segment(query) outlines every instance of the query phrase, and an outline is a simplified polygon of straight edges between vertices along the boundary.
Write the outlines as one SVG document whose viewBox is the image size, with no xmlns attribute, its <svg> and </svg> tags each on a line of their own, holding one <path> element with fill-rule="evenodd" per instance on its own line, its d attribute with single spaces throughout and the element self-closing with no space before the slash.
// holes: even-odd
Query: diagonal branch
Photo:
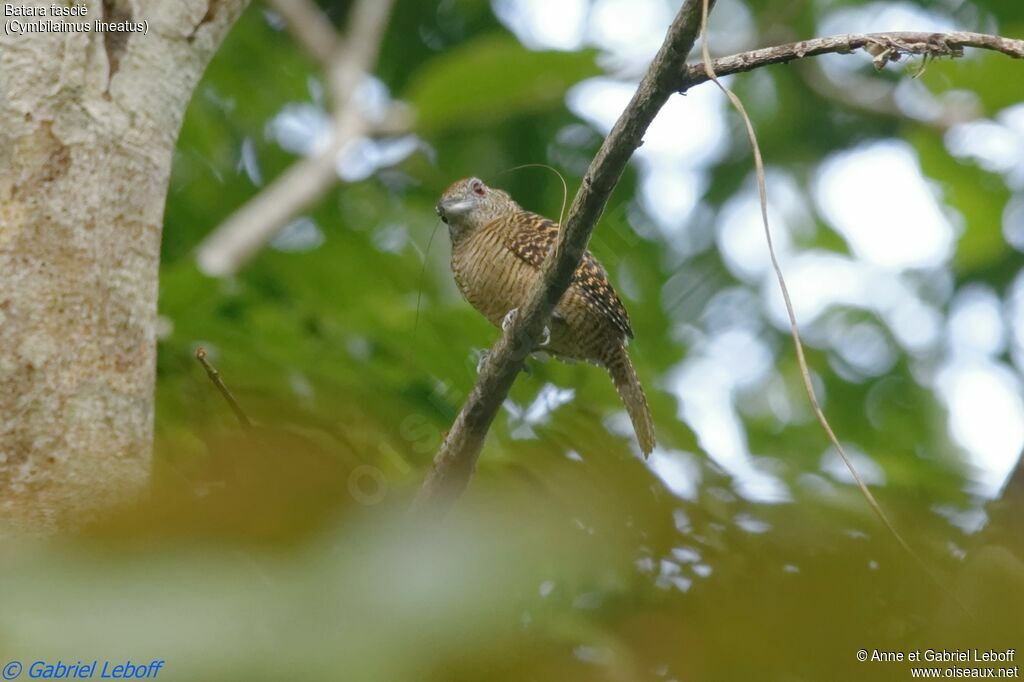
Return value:
<svg viewBox="0 0 1024 682">
<path fill-rule="evenodd" d="M 231 275 L 263 246 L 265 242 L 293 216 L 319 199 L 337 181 L 336 160 L 345 146 L 368 131 L 368 123 L 360 111 L 355 95 L 361 81 L 376 61 L 394 0 L 358 0 L 352 7 L 345 41 L 338 41 L 336 36 L 329 46 L 325 33 L 330 24 L 317 8 L 304 0 L 275 0 L 276 8 L 289 7 L 286 18 L 305 48 L 320 59 L 328 58 L 324 64 L 333 110 L 330 140 L 323 149 L 293 165 L 264 190 L 230 216 L 198 247 L 197 260 L 201 271 L 213 276 Z"/>
<path fill-rule="evenodd" d="M 713 60 L 712 69 L 718 77 L 748 71 L 768 65 L 786 63 L 799 59 L 831 53 L 846 54 L 862 48 L 870 52 L 877 68 L 883 68 L 888 61 L 896 61 L 904 55 L 942 56 L 959 57 L 964 47 L 970 47 L 996 51 L 1014 58 L 1024 58 L 1024 40 L 1020 40 L 984 34 L 965 32 L 937 33 L 915 32 L 893 32 L 868 34 L 848 34 L 814 39 L 750 51 Z M 709 80 L 703 64 L 695 63 L 685 66 L 680 93 Z"/>
<path fill-rule="evenodd" d="M 545 262 L 541 283 L 528 304 L 520 310 L 515 322 L 491 350 L 480 372 L 477 382 L 437 454 L 416 500 L 417 508 L 445 509 L 460 495 L 467 485 L 490 426 L 530 351 L 535 348 L 546 322 L 569 285 L 597 222 L 628 161 L 639 146 L 648 127 L 668 98 L 680 88 L 682 72 L 699 30 L 701 14 L 701 0 L 686 0 L 672 24 L 660 49 L 630 102 L 601 146 L 586 173 L 560 233 L 557 245 Z"/>
</svg>

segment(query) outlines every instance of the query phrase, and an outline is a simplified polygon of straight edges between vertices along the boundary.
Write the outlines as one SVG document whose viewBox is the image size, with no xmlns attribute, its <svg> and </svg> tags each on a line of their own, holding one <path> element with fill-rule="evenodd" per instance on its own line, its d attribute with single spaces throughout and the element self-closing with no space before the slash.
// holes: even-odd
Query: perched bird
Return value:
<svg viewBox="0 0 1024 682">
<path fill-rule="evenodd" d="M 503 327 L 509 317 L 526 305 L 541 276 L 541 266 L 558 239 L 559 224 L 524 209 L 504 191 L 489 187 L 478 178 L 467 178 L 454 183 L 445 191 L 436 207 L 437 214 L 449 227 L 452 246 L 451 266 L 457 286 L 469 303 L 495 325 Z M 625 309 L 601 265 L 588 250 L 574 274 L 572 283 L 554 310 L 546 338 L 539 349 L 566 360 L 585 360 L 603 367 L 608 371 L 633 424 L 642 451 L 646 456 L 655 446 L 654 428 L 645 396 L 625 346 L 634 335 Z"/>
</svg>

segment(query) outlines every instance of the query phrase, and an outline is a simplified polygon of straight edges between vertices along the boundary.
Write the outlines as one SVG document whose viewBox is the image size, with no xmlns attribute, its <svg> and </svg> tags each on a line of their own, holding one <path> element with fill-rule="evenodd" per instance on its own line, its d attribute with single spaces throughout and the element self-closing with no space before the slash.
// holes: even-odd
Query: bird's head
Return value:
<svg viewBox="0 0 1024 682">
<path fill-rule="evenodd" d="M 442 195 L 436 206 L 436 211 L 441 220 L 448 225 L 453 238 L 472 231 L 489 223 L 495 219 L 520 208 L 507 193 L 501 190 L 487 186 L 484 182 L 474 176 L 454 182 Z"/>
</svg>

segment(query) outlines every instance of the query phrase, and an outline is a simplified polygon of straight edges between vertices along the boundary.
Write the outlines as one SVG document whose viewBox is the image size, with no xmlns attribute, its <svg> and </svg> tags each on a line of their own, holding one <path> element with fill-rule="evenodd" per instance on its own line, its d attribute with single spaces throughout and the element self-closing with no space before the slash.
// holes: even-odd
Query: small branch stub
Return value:
<svg viewBox="0 0 1024 682">
<path fill-rule="evenodd" d="M 237 401 L 226 385 L 218 371 L 207 358 L 207 353 L 204 347 L 199 347 L 195 352 L 195 357 L 205 370 L 210 380 L 228 404 L 242 428 L 247 431 L 252 428 L 252 422 Z"/>
</svg>

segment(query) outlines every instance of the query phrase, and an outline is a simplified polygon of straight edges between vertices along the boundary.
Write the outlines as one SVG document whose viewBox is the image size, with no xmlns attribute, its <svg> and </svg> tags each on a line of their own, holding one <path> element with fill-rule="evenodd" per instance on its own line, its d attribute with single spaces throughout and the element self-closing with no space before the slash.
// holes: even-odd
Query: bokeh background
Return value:
<svg viewBox="0 0 1024 682">
<path fill-rule="evenodd" d="M 883 507 L 939 580 L 934 583 L 879 524 L 816 423 L 804 395 L 760 224 L 750 153 L 740 123 L 711 84 L 672 99 L 658 117 L 609 204 L 592 244 L 630 312 L 637 337 L 630 347 L 656 421 L 661 446 L 644 462 L 608 377 L 596 367 L 532 360 L 494 423 L 470 490 L 441 526 L 408 517 L 406 505 L 475 379 L 476 360 L 498 334 L 458 296 L 448 269 L 449 237 L 432 210 L 440 191 L 455 179 L 475 174 L 537 212 L 557 217 L 564 195 L 557 176 L 522 164 L 549 163 L 564 175 L 572 192 L 660 43 L 679 3 L 666 0 L 398 0 L 375 70 L 356 95 L 371 122 L 402 105 L 415 115 L 408 129 L 361 137 L 338 157 L 336 187 L 291 222 L 233 277 L 209 278 L 196 267 L 196 249 L 213 229 L 298 159 L 323 147 L 331 125 L 323 74 L 270 8 L 256 1 L 231 33 L 197 90 L 180 137 L 166 210 L 161 277 L 157 433 L 153 497 L 66 538 L 14 546 L 0 561 L 0 653 L 10 659 L 166 658 L 165 680 L 507 680 L 908 679 L 907 663 L 858 663 L 857 649 L 1024 648 L 1024 477 L 1019 462 L 1024 440 L 1024 63 L 976 50 L 956 60 L 899 62 L 877 74 L 865 53 L 806 60 L 729 79 L 754 119 L 767 162 L 772 228 L 826 414 Z M 966 30 L 1024 36 L 1024 5 L 1014 0 L 900 2 L 720 0 L 711 23 L 711 50 L 718 55 L 837 32 Z M 243 432 L 193 357 L 203 345 L 257 428 Z M 349 3 L 324 0 L 319 5 L 341 27 Z"/>
</svg>

